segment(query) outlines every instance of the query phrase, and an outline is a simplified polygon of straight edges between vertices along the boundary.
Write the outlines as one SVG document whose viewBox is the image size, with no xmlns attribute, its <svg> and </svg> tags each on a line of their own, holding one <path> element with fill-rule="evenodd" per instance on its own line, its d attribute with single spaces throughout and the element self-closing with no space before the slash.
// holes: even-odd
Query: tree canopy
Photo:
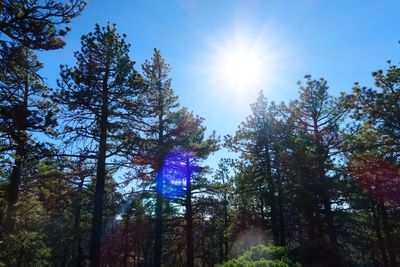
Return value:
<svg viewBox="0 0 400 267">
<path fill-rule="evenodd" d="M 277 104 L 260 90 L 247 115 L 234 132 L 220 138 L 218 129 L 206 129 L 207 120 L 182 105 L 172 80 L 173 69 L 160 49 L 152 49 L 152 57 L 138 67 L 132 56 L 132 50 L 125 34 L 119 32 L 115 24 L 95 25 L 93 31 L 81 36 L 81 47 L 71 57 L 74 61 L 72 65 L 62 64 L 53 89 L 41 72 L 43 66 L 36 52 L 61 48 L 65 45 L 63 37 L 69 30 L 67 24 L 82 12 L 86 4 L 83 0 L 60 1 L 52 0 L 0 1 L 0 266 L 267 266 L 308 267 L 372 266 L 397 267 L 400 262 L 400 68 L 389 61 L 386 69 L 373 72 L 374 86 L 370 88 L 357 83 L 345 92 L 333 96 L 326 79 L 305 75 L 297 84 L 298 94 L 295 99 Z M 212 155 L 221 149 L 230 150 L 232 158 L 222 158 L 216 169 L 212 169 Z"/>
</svg>

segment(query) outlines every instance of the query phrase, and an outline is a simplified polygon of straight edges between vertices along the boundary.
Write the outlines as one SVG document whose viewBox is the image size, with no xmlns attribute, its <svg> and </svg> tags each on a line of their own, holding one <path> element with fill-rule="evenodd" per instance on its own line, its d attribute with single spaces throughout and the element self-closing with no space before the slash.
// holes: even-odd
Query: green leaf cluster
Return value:
<svg viewBox="0 0 400 267">
<path fill-rule="evenodd" d="M 288 255 L 287 249 L 284 247 L 257 245 L 244 253 L 244 254 L 236 259 L 230 260 L 215 266 L 218 267 L 301 267 L 300 263 L 298 263 L 289 258 Z"/>
</svg>

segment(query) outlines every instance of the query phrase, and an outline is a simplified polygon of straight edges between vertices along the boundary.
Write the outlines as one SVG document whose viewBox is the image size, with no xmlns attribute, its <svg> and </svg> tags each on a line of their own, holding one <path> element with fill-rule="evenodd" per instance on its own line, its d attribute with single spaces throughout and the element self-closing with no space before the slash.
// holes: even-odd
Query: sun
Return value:
<svg viewBox="0 0 400 267">
<path fill-rule="evenodd" d="M 260 91 L 265 92 L 269 97 L 281 93 L 272 89 L 279 86 L 284 83 L 283 71 L 287 69 L 287 65 L 288 59 L 293 60 L 295 55 L 280 34 L 276 33 L 267 26 L 260 29 L 248 29 L 244 26 L 231 31 L 221 31 L 216 35 L 211 37 L 207 37 L 207 43 L 210 49 L 204 50 L 205 52 L 198 55 L 198 59 L 194 68 L 194 73 L 199 74 L 204 78 L 201 82 L 208 90 L 205 90 L 214 100 L 218 108 L 234 107 L 234 110 L 242 110 L 248 108 L 250 104 L 257 96 Z M 291 66 L 298 66 L 298 64 L 291 64 Z"/>
<path fill-rule="evenodd" d="M 224 44 L 219 50 L 215 58 L 215 75 L 221 85 L 235 91 L 254 90 L 256 87 L 261 86 L 267 72 L 265 63 L 266 59 L 265 53 L 259 48 L 243 42 L 239 42 L 235 41 L 235 42 Z"/>
</svg>

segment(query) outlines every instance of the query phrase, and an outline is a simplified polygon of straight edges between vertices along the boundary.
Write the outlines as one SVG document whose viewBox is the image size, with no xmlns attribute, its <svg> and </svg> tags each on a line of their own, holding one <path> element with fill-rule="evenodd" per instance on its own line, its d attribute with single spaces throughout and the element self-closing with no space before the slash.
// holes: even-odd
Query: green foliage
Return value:
<svg viewBox="0 0 400 267">
<path fill-rule="evenodd" d="M 39 150 L 43 150 L 43 143 L 36 140 L 34 133 L 45 134 L 54 134 L 53 130 L 56 123 L 54 119 L 54 114 L 56 110 L 49 97 L 49 89 L 43 81 L 42 77 L 38 74 L 43 66 L 36 55 L 29 49 L 19 46 L 9 46 L 1 43 L 0 50 L 0 140 L 2 151 L 8 152 L 13 158 L 18 156 L 22 158 L 27 155 L 32 154 Z M 17 145 L 23 146 L 19 155 L 14 155 Z"/>
<path fill-rule="evenodd" d="M 60 74 L 61 78 L 58 82 L 59 89 L 53 96 L 59 105 L 65 125 L 62 131 L 65 142 L 71 143 L 70 147 L 76 145 L 75 150 L 81 150 L 83 155 L 89 158 L 97 158 L 101 126 L 106 127 L 107 138 L 107 157 L 113 156 L 114 160 L 125 152 L 130 154 L 134 149 L 131 144 L 136 141 L 138 124 L 144 112 L 142 102 L 139 98 L 143 91 L 142 79 L 134 67 L 135 62 L 130 59 L 129 53 L 130 45 L 126 41 L 126 35 L 118 33 L 116 25 L 110 23 L 105 27 L 95 26 L 95 30 L 81 37 L 81 50 L 75 53 L 76 63 L 74 67 L 62 65 Z M 103 122 L 101 117 L 106 117 Z"/>
<path fill-rule="evenodd" d="M 154 48 L 154 54 L 150 61 L 146 60 L 142 65 L 143 77 L 146 89 L 142 99 L 145 103 L 144 109 L 147 113 L 146 121 L 142 126 L 143 132 L 145 133 L 144 150 L 140 151 L 140 158 L 146 158 L 145 162 L 156 172 L 166 154 L 172 149 L 174 141 L 172 139 L 173 122 L 172 121 L 176 115 L 173 115 L 175 110 L 179 105 L 178 99 L 173 90 L 171 77 L 169 77 L 171 68 L 165 61 L 161 54 L 160 50 Z"/>
<path fill-rule="evenodd" d="M 346 154 L 350 171 L 347 175 L 352 182 L 352 191 L 349 191 L 349 203 L 354 211 L 351 217 L 357 229 L 352 232 L 352 239 L 348 240 L 349 247 L 360 247 L 364 262 L 366 257 L 375 260 L 374 250 L 379 253 L 379 261 L 385 266 L 397 266 L 396 254 L 399 254 L 394 240 L 398 239 L 399 227 L 398 221 L 400 202 L 400 187 L 398 182 L 400 161 L 400 122 L 399 118 L 400 110 L 400 68 L 388 61 L 389 67 L 385 70 L 379 70 L 372 73 L 376 88 L 369 88 L 355 83 L 348 105 L 352 108 L 351 118 L 355 121 L 350 129 L 343 134 L 345 143 Z"/>
<path fill-rule="evenodd" d="M 49 50 L 61 48 L 65 44 L 63 37 L 70 29 L 67 27 L 59 29 L 59 25 L 69 23 L 71 19 L 79 15 L 82 11 L 86 4 L 85 0 L 49 1 L 6 0 L 1 2 L 0 9 L 1 22 L 0 23 L 0 40 L 10 38 L 12 41 L 32 49 L 38 49 Z"/>
<path fill-rule="evenodd" d="M 352 106 L 353 110 L 352 118 L 363 122 L 356 125 L 356 132 L 361 138 L 365 138 L 366 142 L 357 145 L 353 144 L 352 148 L 358 152 L 363 151 L 367 151 L 380 154 L 379 156 L 394 162 L 399 163 L 400 149 L 399 136 L 400 138 L 400 122 L 399 118 L 400 96 L 400 67 L 396 65 L 392 65 L 389 60 L 389 66 L 386 71 L 380 70 L 373 72 L 373 77 L 377 88 L 362 87 L 357 82 L 353 88 L 352 100 L 353 100 Z M 374 136 L 373 140 L 367 137 L 369 135 Z"/>
<path fill-rule="evenodd" d="M 184 108 L 180 109 L 170 76 L 171 69 L 158 50 L 141 67 L 142 75 L 135 68 L 135 61 L 130 58 L 130 45 L 111 23 L 81 37 L 82 48 L 75 53 L 76 65 L 62 66 L 57 90 L 53 92 L 45 83 L 46 77 L 39 76 L 42 66 L 32 49 L 47 50 L 61 48 L 64 44 L 63 37 L 70 29 L 62 26 L 80 13 L 86 4 L 86 0 L 5 0 L 0 3 L 0 266 L 85 266 L 91 249 L 91 264 L 97 266 L 214 266 L 251 266 L 307 267 L 378 266 L 398 266 L 400 223 L 400 188 L 399 184 L 400 148 L 400 67 L 390 63 L 387 69 L 374 72 L 375 88 L 363 87 L 356 83 L 351 94 L 342 94 L 338 97 L 330 96 L 327 80 L 305 76 L 304 82 L 299 82 L 299 97 L 293 101 L 276 105 L 260 93 L 249 114 L 233 135 L 225 136 L 225 146 L 239 155 L 220 164 L 212 182 L 208 177 L 209 170 L 204 161 L 219 148 L 218 139 L 214 133 L 208 137 L 202 119 Z M 134 185 L 129 196 L 122 192 L 118 171 L 122 166 L 131 168 L 131 178 L 143 181 Z M 63 156 L 49 157 L 54 150 L 48 142 L 66 145 L 62 149 Z M 180 153 L 168 160 L 168 155 L 176 151 Z M 276 246 L 253 245 L 272 242 Z M 164 172 L 167 163 L 174 167 Z M 56 115 L 61 117 L 57 128 Z M 238 258 L 228 260 L 228 254 Z M 91 229 L 93 242 L 89 242 Z"/>
<path fill-rule="evenodd" d="M 259 245 L 254 247 L 247 251 L 241 256 L 239 258 L 230 260 L 215 266 L 218 267 L 301 267 L 300 263 L 295 262 L 288 257 L 287 250 L 285 247 L 267 246 L 263 245 Z"/>
<path fill-rule="evenodd" d="M 36 198 L 33 194 L 26 192 L 20 192 L 20 198 L 16 206 L 17 210 L 16 222 L 17 228 L 30 231 L 36 231 L 38 232 L 43 231 L 44 228 L 49 219 L 43 206 L 43 203 Z"/>
<path fill-rule="evenodd" d="M 42 236 L 36 232 L 31 232 L 23 231 L 15 235 L 10 235 L 5 238 L 1 244 L 2 248 L 4 248 L 0 256 L 0 266 L 9 266 L 32 267 L 37 267 L 48 266 L 48 259 L 50 256 L 50 250 L 45 244 L 42 240 Z"/>
<path fill-rule="evenodd" d="M 7 213 L 5 227 L 7 232 L 12 232 L 15 227 L 16 204 L 18 200 L 19 187 L 23 181 L 34 172 L 34 166 L 37 159 L 47 152 L 48 147 L 47 143 L 43 141 L 43 135 L 52 134 L 56 123 L 53 117 L 56 110 L 49 97 L 49 89 L 43 81 L 42 77 L 38 74 L 42 66 L 37 57 L 30 49 L 22 46 L 10 45 L 2 43 L 0 47 L 0 136 L 1 151 L 4 153 L 4 158 L 8 160 L 7 165 L 11 166 L 11 173 L 7 175 L 9 184 L 7 198 Z"/>
</svg>

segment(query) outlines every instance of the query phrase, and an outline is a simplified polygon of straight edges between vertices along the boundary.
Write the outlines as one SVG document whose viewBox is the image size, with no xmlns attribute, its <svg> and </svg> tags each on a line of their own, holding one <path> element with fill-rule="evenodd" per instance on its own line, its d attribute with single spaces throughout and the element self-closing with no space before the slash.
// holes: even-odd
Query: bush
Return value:
<svg viewBox="0 0 400 267">
<path fill-rule="evenodd" d="M 245 252 L 243 255 L 236 259 L 233 259 L 215 266 L 217 267 L 301 267 L 300 264 L 293 261 L 288 257 L 286 247 L 281 247 L 258 245 Z"/>
<path fill-rule="evenodd" d="M 50 255 L 50 250 L 43 242 L 40 235 L 36 232 L 28 232 L 24 231 L 17 234 L 8 236 L 5 238 L 0 246 L 4 249 L 3 250 L 0 255 L 0 266 L 9 266 L 32 267 L 37 267 L 48 266 L 48 259 Z"/>
</svg>

